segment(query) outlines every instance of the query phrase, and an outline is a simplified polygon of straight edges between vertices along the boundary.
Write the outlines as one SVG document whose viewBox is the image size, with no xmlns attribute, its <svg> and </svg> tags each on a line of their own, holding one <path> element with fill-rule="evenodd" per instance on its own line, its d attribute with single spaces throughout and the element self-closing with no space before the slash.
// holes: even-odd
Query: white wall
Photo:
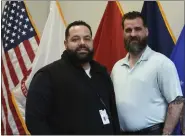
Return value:
<svg viewBox="0 0 185 136">
<path fill-rule="evenodd" d="M 90 24 L 92 28 L 93 33 L 93 37 L 94 36 L 99 25 L 101 19 L 103 15 L 104 11 L 106 7 L 107 2 L 105 1 L 60 1 L 60 4 L 65 18 L 67 23 L 71 23 L 72 21 L 79 20 L 83 20 Z"/>
<path fill-rule="evenodd" d="M 103 14 L 106 7 L 107 1 L 60 1 L 60 3 L 66 22 L 69 23 L 75 20 L 83 20 L 90 24 L 92 28 L 93 33 L 93 37 L 95 34 Z M 166 16 L 170 26 L 176 38 L 177 39 L 184 24 L 184 1 L 160 1 L 161 4 Z M 49 9 L 49 1 L 26 1 L 28 7 L 36 25 L 40 33 L 42 34 L 43 29 L 48 15 Z M 143 1 L 120 1 L 120 3 L 124 12 L 125 13 L 132 10 L 141 11 L 143 5 Z M 5 1 L 4 2 L 3 0 L 2 5 L 4 5 Z"/>
<path fill-rule="evenodd" d="M 185 19 L 184 6 L 185 2 L 183 1 L 161 1 L 161 4 L 165 13 L 170 26 L 177 40 L 177 38 L 178 38 L 183 27 L 185 23 L 184 21 Z"/>
</svg>

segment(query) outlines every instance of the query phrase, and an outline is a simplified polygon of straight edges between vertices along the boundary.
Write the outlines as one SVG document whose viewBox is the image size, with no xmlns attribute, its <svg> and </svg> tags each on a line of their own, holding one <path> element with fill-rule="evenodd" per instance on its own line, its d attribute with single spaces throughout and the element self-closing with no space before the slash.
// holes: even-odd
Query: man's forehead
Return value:
<svg viewBox="0 0 185 136">
<path fill-rule="evenodd" d="M 89 31 L 88 27 L 82 25 L 78 25 L 76 26 L 72 26 L 69 30 L 69 32 L 89 32 L 90 34 L 90 29 Z"/>
<path fill-rule="evenodd" d="M 87 36 L 91 36 L 90 29 L 89 31 L 88 27 L 81 25 L 77 26 L 72 26 L 69 30 L 69 35 L 70 37 L 79 36 L 84 36 L 82 37 Z"/>
<path fill-rule="evenodd" d="M 124 26 L 128 26 L 126 25 L 130 26 L 129 25 L 133 26 L 131 25 L 136 26 L 143 26 L 143 22 L 141 18 L 137 18 L 133 19 L 126 19 L 124 22 Z"/>
</svg>

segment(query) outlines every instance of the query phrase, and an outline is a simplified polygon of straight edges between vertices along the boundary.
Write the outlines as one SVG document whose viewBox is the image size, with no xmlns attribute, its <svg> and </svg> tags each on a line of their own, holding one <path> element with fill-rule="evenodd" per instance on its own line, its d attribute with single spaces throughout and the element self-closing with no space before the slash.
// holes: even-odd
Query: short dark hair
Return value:
<svg viewBox="0 0 185 136">
<path fill-rule="evenodd" d="M 147 27 L 146 22 L 143 16 L 140 12 L 136 11 L 131 11 L 133 12 L 129 12 L 125 14 L 124 15 L 122 18 L 122 26 L 124 29 L 124 22 L 126 19 L 130 19 L 130 20 L 138 18 L 141 18 L 143 22 L 143 24 L 146 28 Z"/>
<path fill-rule="evenodd" d="M 91 37 L 92 35 L 92 31 L 90 25 L 85 22 L 81 20 L 77 21 L 75 21 L 69 24 L 66 29 L 65 32 L 65 39 L 67 39 L 69 35 L 69 29 L 73 26 L 82 26 L 80 25 L 85 26 L 90 30 Z"/>
</svg>

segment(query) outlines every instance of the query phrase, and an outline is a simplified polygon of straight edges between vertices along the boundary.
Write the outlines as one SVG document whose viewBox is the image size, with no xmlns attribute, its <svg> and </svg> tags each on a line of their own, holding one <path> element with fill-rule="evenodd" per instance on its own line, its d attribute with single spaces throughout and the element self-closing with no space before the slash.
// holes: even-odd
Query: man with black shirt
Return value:
<svg viewBox="0 0 185 136">
<path fill-rule="evenodd" d="M 82 21 L 76 21 L 68 25 L 66 29 L 64 42 L 66 49 L 63 53 L 61 59 L 40 69 L 35 75 L 30 85 L 27 98 L 26 107 L 26 124 L 31 134 L 73 134 L 77 135 L 86 134 L 103 134 L 108 135 L 119 134 L 120 129 L 118 120 L 113 87 L 111 80 L 105 68 L 93 60 L 93 44 L 91 27 L 86 23 Z"/>
</svg>

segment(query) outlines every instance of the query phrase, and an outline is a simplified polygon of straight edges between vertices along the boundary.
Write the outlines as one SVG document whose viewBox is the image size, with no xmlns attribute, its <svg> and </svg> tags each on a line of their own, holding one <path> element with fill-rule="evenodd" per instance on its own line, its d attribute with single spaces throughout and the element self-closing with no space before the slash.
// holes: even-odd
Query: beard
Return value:
<svg viewBox="0 0 185 136">
<path fill-rule="evenodd" d="M 68 49 L 65 50 L 68 52 L 68 55 L 71 61 L 76 64 L 80 64 L 78 65 L 83 64 L 89 62 L 93 60 L 94 51 L 92 50 L 91 50 L 84 45 L 80 45 L 79 47 L 74 50 Z M 82 49 L 86 51 L 87 52 L 80 52 Z"/>
<path fill-rule="evenodd" d="M 125 39 L 124 38 L 125 45 L 125 49 L 129 52 L 135 55 L 137 55 L 141 53 L 145 48 L 147 45 L 147 39 L 148 37 L 147 36 L 143 38 L 142 39 L 138 37 L 132 37 Z"/>
</svg>

